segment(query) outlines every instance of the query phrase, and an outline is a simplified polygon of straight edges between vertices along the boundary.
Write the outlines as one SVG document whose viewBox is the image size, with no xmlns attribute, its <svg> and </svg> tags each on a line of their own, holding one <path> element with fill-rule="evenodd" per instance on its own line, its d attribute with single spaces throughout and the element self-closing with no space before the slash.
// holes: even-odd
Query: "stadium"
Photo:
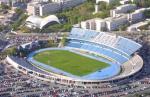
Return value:
<svg viewBox="0 0 150 97">
<path fill-rule="evenodd" d="M 103 32 L 99 32 L 77 28 L 72 28 L 72 29 L 65 43 L 65 47 L 45 48 L 39 49 L 32 52 L 27 55 L 27 58 L 22 58 L 10 56 L 7 56 L 6 60 L 8 64 L 10 64 L 17 69 L 22 72 L 26 74 L 37 78 L 41 80 L 48 81 L 61 84 L 70 85 L 89 87 L 97 87 L 99 84 L 111 81 L 115 81 L 129 77 L 133 75 L 141 70 L 143 66 L 143 62 L 142 58 L 138 55 L 137 51 L 142 47 L 141 45 L 129 39 L 110 33 Z M 38 45 L 38 41 L 34 42 L 24 44 L 21 44 L 22 48 L 29 47 L 34 47 L 32 46 Z"/>
</svg>

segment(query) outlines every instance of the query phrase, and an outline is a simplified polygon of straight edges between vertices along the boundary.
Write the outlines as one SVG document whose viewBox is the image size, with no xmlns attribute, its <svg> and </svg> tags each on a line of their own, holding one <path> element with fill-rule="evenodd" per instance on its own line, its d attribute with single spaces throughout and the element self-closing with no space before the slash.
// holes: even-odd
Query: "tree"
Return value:
<svg viewBox="0 0 150 97">
<path fill-rule="evenodd" d="M 2 3 L 0 7 L 3 9 L 9 9 L 11 8 L 7 5 L 3 3 Z"/>
<path fill-rule="evenodd" d="M 32 31 L 30 29 L 24 26 L 21 26 L 20 28 L 21 32 L 26 33 L 30 33 Z"/>
<path fill-rule="evenodd" d="M 99 9 L 102 11 L 107 9 L 108 4 L 106 2 L 102 1 L 98 3 Z"/>
<path fill-rule="evenodd" d="M 95 17 L 102 18 L 103 19 L 110 16 L 110 15 L 109 11 L 105 10 L 106 11 L 103 11 L 99 13 L 95 14 Z"/>
<path fill-rule="evenodd" d="M 21 15 L 24 11 L 21 9 L 20 8 L 16 8 L 15 10 L 15 14 L 16 13 L 19 15 Z"/>
<path fill-rule="evenodd" d="M 6 27 L 4 25 L 0 25 L 0 32 L 4 30 Z"/>
<path fill-rule="evenodd" d="M 145 18 L 150 18 L 150 10 L 146 10 L 145 12 L 144 10 L 144 14 Z"/>
<path fill-rule="evenodd" d="M 66 36 L 63 36 L 63 37 L 60 42 L 61 46 L 61 47 L 65 46 L 67 40 Z"/>
<path fill-rule="evenodd" d="M 134 3 L 135 4 L 139 7 L 150 7 L 150 0 L 134 0 L 133 4 Z"/>
<path fill-rule="evenodd" d="M 24 22 L 27 17 L 27 15 L 25 14 L 21 14 L 18 20 L 15 21 L 12 25 L 12 29 L 14 30 L 18 30 L 19 26 Z"/>
</svg>

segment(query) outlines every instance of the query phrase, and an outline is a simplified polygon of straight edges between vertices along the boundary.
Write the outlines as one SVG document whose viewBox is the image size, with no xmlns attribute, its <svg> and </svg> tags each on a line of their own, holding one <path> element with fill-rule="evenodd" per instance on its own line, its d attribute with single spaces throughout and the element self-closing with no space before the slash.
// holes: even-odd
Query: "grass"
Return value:
<svg viewBox="0 0 150 97">
<path fill-rule="evenodd" d="M 98 61 L 94 59 L 89 58 L 84 56 L 82 56 L 78 54 L 76 54 L 72 52 L 64 50 L 50 50 L 46 51 L 39 53 L 34 56 L 34 59 L 40 62 L 54 67 L 69 73 L 74 74 L 72 75 L 83 76 L 89 74 L 98 70 L 100 70 L 109 66 L 109 65 L 103 62 Z"/>
</svg>

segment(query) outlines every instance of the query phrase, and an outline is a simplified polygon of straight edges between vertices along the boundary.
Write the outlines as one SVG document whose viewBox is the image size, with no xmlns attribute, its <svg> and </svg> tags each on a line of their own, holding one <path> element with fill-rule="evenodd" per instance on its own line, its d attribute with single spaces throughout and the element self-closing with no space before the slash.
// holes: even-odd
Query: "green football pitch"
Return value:
<svg viewBox="0 0 150 97">
<path fill-rule="evenodd" d="M 91 59 L 91 58 L 80 55 L 66 50 L 47 50 L 49 51 L 44 51 L 39 53 L 35 55 L 34 54 L 34 59 L 40 62 L 51 66 L 59 69 L 74 75 L 81 76 L 83 76 L 89 74 L 98 70 L 104 69 L 105 68 L 109 66 L 109 64 L 95 60 L 96 59 Z"/>
</svg>

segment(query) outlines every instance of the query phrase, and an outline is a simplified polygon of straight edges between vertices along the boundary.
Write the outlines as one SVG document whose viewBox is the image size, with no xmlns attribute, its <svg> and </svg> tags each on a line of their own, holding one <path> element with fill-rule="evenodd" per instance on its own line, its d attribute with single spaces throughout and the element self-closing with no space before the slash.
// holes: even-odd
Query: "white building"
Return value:
<svg viewBox="0 0 150 97">
<path fill-rule="evenodd" d="M 47 3 L 41 2 L 43 3 L 34 2 L 33 3 L 29 3 L 27 7 L 28 16 L 29 15 L 35 15 L 42 16 L 55 13 L 56 12 L 60 9 L 60 5 L 57 3 Z"/>
<path fill-rule="evenodd" d="M 127 4 L 132 0 L 121 0 L 120 3 L 120 4 L 124 4 L 122 5 Z"/>
<path fill-rule="evenodd" d="M 29 16 L 26 20 L 26 26 L 30 28 L 34 28 L 32 29 L 37 28 L 43 29 L 41 28 L 43 28 L 49 24 L 53 22 L 60 23 L 58 18 L 54 15 L 50 15 L 50 16 L 43 18 L 36 16 Z"/>
<path fill-rule="evenodd" d="M 9 5 L 9 0 L 0 0 L 0 4 L 5 3 L 3 4 Z"/>
<path fill-rule="evenodd" d="M 111 17 L 103 19 L 97 18 L 85 21 L 82 21 L 81 24 L 81 28 L 85 29 L 89 29 L 99 31 L 112 31 L 117 30 L 122 26 L 126 25 L 128 22 L 128 20 L 127 15 L 121 15 L 117 17 Z"/>
<path fill-rule="evenodd" d="M 85 29 L 89 29 L 98 31 L 102 31 L 105 30 L 106 26 L 106 23 L 103 19 L 97 18 L 89 20 L 85 21 L 82 21 L 81 24 L 81 28 Z"/>
<path fill-rule="evenodd" d="M 49 2 L 49 0 L 32 0 L 32 2 Z"/>
<path fill-rule="evenodd" d="M 110 31 L 118 30 L 119 28 L 127 24 L 128 24 L 128 20 L 126 15 L 121 15 L 117 17 L 112 17 L 104 19 L 106 20 L 107 30 Z"/>
<path fill-rule="evenodd" d="M 85 2 L 87 0 L 63 0 L 63 2 L 61 4 L 62 7 L 60 7 L 64 10 L 65 9 L 74 7 L 81 4 Z"/>
<path fill-rule="evenodd" d="M 45 2 L 35 2 L 29 3 L 27 7 L 27 11 L 29 15 L 35 15 L 42 16 L 46 15 L 53 14 L 61 10 L 62 10 L 76 6 L 86 1 L 87 0 L 51 0 L 53 1 L 49 3 Z"/>
<path fill-rule="evenodd" d="M 113 17 L 115 17 L 119 14 L 123 13 L 127 13 L 131 11 L 133 11 L 137 8 L 135 4 L 127 4 L 123 5 L 116 7 L 117 8 L 110 11 L 110 15 Z"/>
<path fill-rule="evenodd" d="M 131 32 L 132 31 L 140 31 L 140 29 L 139 28 L 144 26 L 147 25 L 148 25 L 148 24 L 150 21 L 150 20 L 147 19 L 147 20 L 137 23 L 132 25 L 127 28 L 127 31 Z"/>
<path fill-rule="evenodd" d="M 96 2 L 97 4 L 102 1 L 108 3 L 108 4 L 114 1 L 115 0 L 96 0 Z"/>
<path fill-rule="evenodd" d="M 142 8 L 137 10 L 136 11 L 129 14 L 128 13 L 128 18 L 131 23 L 135 23 L 143 20 L 144 19 L 146 18 L 144 17 L 143 12 L 146 10 L 150 10 L 150 8 Z"/>
<path fill-rule="evenodd" d="M 139 0 L 120 0 L 120 4 L 127 4 L 131 2 L 137 1 L 141 1 Z"/>
<path fill-rule="evenodd" d="M 18 3 L 27 3 L 31 0 L 0 0 L 0 4 L 2 4 L 2 3 L 7 5 L 10 6 L 15 7 L 15 4 Z"/>
</svg>

